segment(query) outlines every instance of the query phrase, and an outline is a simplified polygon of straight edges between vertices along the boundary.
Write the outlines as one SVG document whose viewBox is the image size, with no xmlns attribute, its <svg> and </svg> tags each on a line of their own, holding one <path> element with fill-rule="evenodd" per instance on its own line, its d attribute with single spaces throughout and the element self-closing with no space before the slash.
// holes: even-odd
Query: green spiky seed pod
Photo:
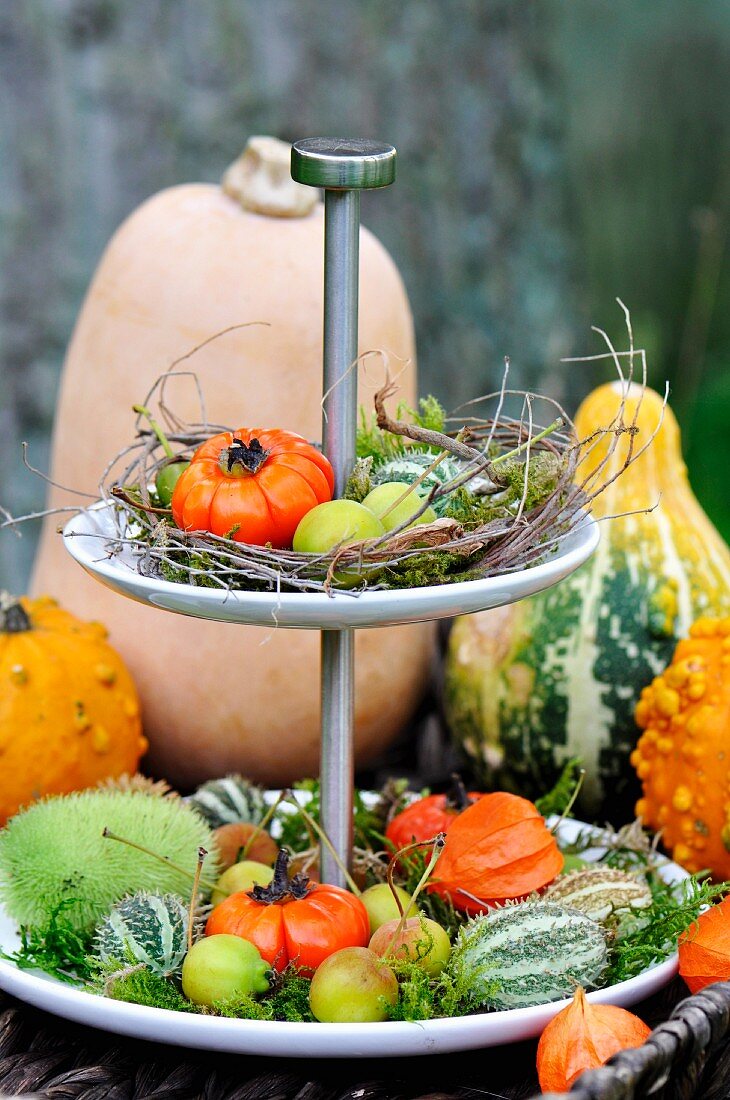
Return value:
<svg viewBox="0 0 730 1100">
<path fill-rule="evenodd" d="M 257 824 L 261 821 L 267 809 L 263 790 L 240 775 L 232 774 L 223 778 L 206 782 L 198 788 L 187 802 L 207 821 L 212 829 L 229 823 L 242 822 Z"/>
<path fill-rule="evenodd" d="M 607 938 L 603 928 L 580 912 L 549 903 L 526 903 L 502 907 L 477 918 L 460 931 L 448 968 L 468 991 L 467 995 L 473 1007 L 482 1006 L 497 1009 L 510 1009 L 546 1003 L 571 995 L 578 984 L 588 988 L 596 985 L 607 964 Z"/>
<path fill-rule="evenodd" d="M 97 929 L 94 945 L 95 952 L 104 963 L 136 961 L 144 964 L 154 973 L 165 978 L 180 974 L 187 947 L 188 910 L 186 905 L 179 896 L 170 893 L 162 895 L 139 892 L 116 903 Z"/>
<path fill-rule="evenodd" d="M 62 906 L 63 920 L 80 932 L 91 932 L 119 898 L 140 890 L 177 893 L 189 898 L 200 846 L 213 852 L 213 837 L 207 824 L 181 800 L 156 797 L 141 792 L 90 790 L 40 801 L 12 818 L 0 836 L 0 897 L 9 915 L 21 925 L 43 927 Z M 104 828 L 169 860 L 169 865 L 152 856 L 102 835 Z M 203 876 L 213 880 L 217 876 L 214 856 L 208 856 Z"/>
<path fill-rule="evenodd" d="M 628 912 L 648 908 L 652 903 L 652 895 L 646 880 L 618 869 L 597 865 L 574 871 L 561 877 L 544 892 L 543 900 L 579 910 L 594 921 L 603 922 L 615 915 L 619 918 Z"/>
</svg>

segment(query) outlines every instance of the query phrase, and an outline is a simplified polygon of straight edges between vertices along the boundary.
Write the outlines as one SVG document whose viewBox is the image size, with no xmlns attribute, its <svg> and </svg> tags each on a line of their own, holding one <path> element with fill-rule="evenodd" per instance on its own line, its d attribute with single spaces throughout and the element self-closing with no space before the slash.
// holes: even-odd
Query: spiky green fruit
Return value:
<svg viewBox="0 0 730 1100">
<path fill-rule="evenodd" d="M 98 927 L 93 948 L 103 963 L 135 961 L 145 964 L 152 972 L 166 978 L 180 974 L 187 947 L 188 910 L 186 905 L 178 895 L 168 893 L 163 895 L 139 892 L 116 903 Z"/>
<path fill-rule="evenodd" d="M 648 908 L 652 903 L 652 894 L 646 880 L 615 868 L 597 865 L 574 871 L 557 879 L 545 892 L 542 899 L 581 911 L 594 921 L 603 922 L 615 915 L 620 918 L 628 912 Z"/>
<path fill-rule="evenodd" d="M 524 903 L 493 910 L 477 918 L 460 931 L 447 969 L 454 973 L 474 1007 L 481 1006 L 497 1009 L 509 1009 L 546 1003 L 571 995 L 577 984 L 589 988 L 597 984 L 607 963 L 607 938 L 603 928 L 580 912 L 549 903 Z"/>
<path fill-rule="evenodd" d="M 261 821 L 267 810 L 263 789 L 257 786 L 238 774 L 232 774 L 223 778 L 209 781 L 200 786 L 187 802 L 214 828 L 236 822 L 248 822 L 257 824 Z"/>
<path fill-rule="evenodd" d="M 189 897 L 199 848 L 213 851 L 213 836 L 207 824 L 181 800 L 153 797 L 140 791 L 90 790 L 40 801 L 12 818 L 0 837 L 0 897 L 9 915 L 21 925 L 46 926 L 60 907 L 64 921 L 80 932 L 91 932 L 118 899 L 136 891 L 169 892 Z M 105 828 L 168 859 L 168 863 L 102 835 Z M 215 857 L 209 855 L 203 875 L 216 879 Z"/>
</svg>

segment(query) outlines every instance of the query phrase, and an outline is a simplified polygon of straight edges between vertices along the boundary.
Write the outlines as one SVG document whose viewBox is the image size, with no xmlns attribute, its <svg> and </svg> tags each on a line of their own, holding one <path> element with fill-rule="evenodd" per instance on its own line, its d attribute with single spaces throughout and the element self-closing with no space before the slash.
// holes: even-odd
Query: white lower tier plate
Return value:
<svg viewBox="0 0 730 1100">
<path fill-rule="evenodd" d="M 138 571 L 135 553 L 127 543 L 121 551 L 110 556 L 108 547 L 117 537 L 110 506 L 100 504 L 75 515 L 64 527 L 65 548 L 88 573 L 114 591 L 157 608 L 201 618 L 257 625 L 312 629 L 337 629 L 374 627 L 449 617 L 509 604 L 547 588 L 571 574 L 591 556 L 599 541 L 598 523 L 586 515 L 569 535 L 543 562 L 521 570 L 479 580 L 419 588 L 369 592 L 341 591 L 329 595 L 322 593 L 291 593 L 231 592 L 183 584 L 142 576 Z"/>
<path fill-rule="evenodd" d="M 359 1024 L 294 1023 L 239 1020 L 188 1014 L 133 1005 L 91 994 L 38 972 L 21 970 L 7 960 L 0 960 L 0 988 L 25 1002 L 72 1021 L 122 1035 L 184 1047 L 252 1055 L 301 1058 L 379 1058 L 440 1054 L 496 1046 L 536 1037 L 567 1002 L 561 1001 L 540 1006 L 414 1023 L 394 1022 Z M 591 1002 L 630 1006 L 654 994 L 676 975 L 678 963 L 677 954 L 623 983 L 587 994 Z M 20 944 L 14 925 L 0 909 L 0 948 L 7 952 L 15 951 Z M 688 877 L 685 870 L 667 861 L 660 871 L 666 881 L 677 882 Z M 560 835 L 570 841 L 584 825 L 569 820 L 561 826 Z"/>
</svg>

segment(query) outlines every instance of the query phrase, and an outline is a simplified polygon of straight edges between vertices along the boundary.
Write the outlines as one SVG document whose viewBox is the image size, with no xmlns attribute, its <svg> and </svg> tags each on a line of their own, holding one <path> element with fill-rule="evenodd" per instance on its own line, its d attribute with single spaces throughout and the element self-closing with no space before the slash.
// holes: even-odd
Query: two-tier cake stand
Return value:
<svg viewBox="0 0 730 1100">
<path fill-rule="evenodd" d="M 394 591 L 314 593 L 234 592 L 174 583 L 140 574 L 132 542 L 120 541 L 111 505 L 98 504 L 73 517 L 64 530 L 66 546 L 77 561 L 96 579 L 121 594 L 155 607 L 190 616 L 264 627 L 318 629 L 322 634 L 322 739 L 321 772 L 323 825 L 343 864 L 352 854 L 354 629 L 436 619 L 511 603 L 548 587 L 570 574 L 590 556 L 598 542 L 597 524 L 586 516 L 544 561 L 519 571 L 473 581 Z M 68 1018 L 121 1033 L 193 1047 L 242 1053 L 303 1057 L 401 1056 L 462 1050 L 523 1039 L 537 1034 L 562 1006 L 560 1002 L 528 1008 L 412 1023 L 394 1021 L 372 1024 L 320 1024 L 238 1020 L 178 1013 L 115 1001 L 66 986 L 45 975 L 22 971 L 0 960 L 0 986 L 27 1001 Z M 359 218 L 359 191 L 393 183 L 396 152 L 391 146 L 362 140 L 315 139 L 296 143 L 292 152 L 292 174 L 297 181 L 325 189 L 324 400 L 323 447 L 335 470 L 335 492 L 341 495 L 355 456 Z M 628 981 L 590 994 L 592 1000 L 628 1005 L 655 992 L 676 972 L 676 956 Z M 17 930 L 0 911 L 0 947 L 11 951 L 17 944 Z M 342 884 L 343 875 L 327 850 L 322 851 L 322 880 Z M 569 820 L 561 828 L 568 840 L 581 826 Z M 667 878 L 684 878 L 682 870 L 667 863 Z"/>
</svg>

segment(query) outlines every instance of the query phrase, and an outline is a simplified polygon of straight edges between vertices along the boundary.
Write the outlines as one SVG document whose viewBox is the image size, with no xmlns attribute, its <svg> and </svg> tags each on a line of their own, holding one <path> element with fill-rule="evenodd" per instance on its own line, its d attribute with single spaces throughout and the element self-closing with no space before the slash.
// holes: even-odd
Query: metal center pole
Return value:
<svg viewBox="0 0 730 1100">
<path fill-rule="evenodd" d="M 335 496 L 341 498 L 354 463 L 357 415 L 358 294 L 360 189 L 385 186 L 393 181 L 395 172 L 395 151 L 393 147 L 369 141 L 325 138 L 296 142 L 292 150 L 292 177 L 299 182 L 325 188 L 324 298 L 323 449 L 332 464 L 335 476 Z M 321 763 L 320 773 L 322 825 L 343 865 L 350 864 L 352 846 L 354 763 L 354 634 L 352 629 L 322 631 L 321 654 Z M 344 874 L 324 844 L 321 850 L 321 881 L 345 886 Z"/>
</svg>

